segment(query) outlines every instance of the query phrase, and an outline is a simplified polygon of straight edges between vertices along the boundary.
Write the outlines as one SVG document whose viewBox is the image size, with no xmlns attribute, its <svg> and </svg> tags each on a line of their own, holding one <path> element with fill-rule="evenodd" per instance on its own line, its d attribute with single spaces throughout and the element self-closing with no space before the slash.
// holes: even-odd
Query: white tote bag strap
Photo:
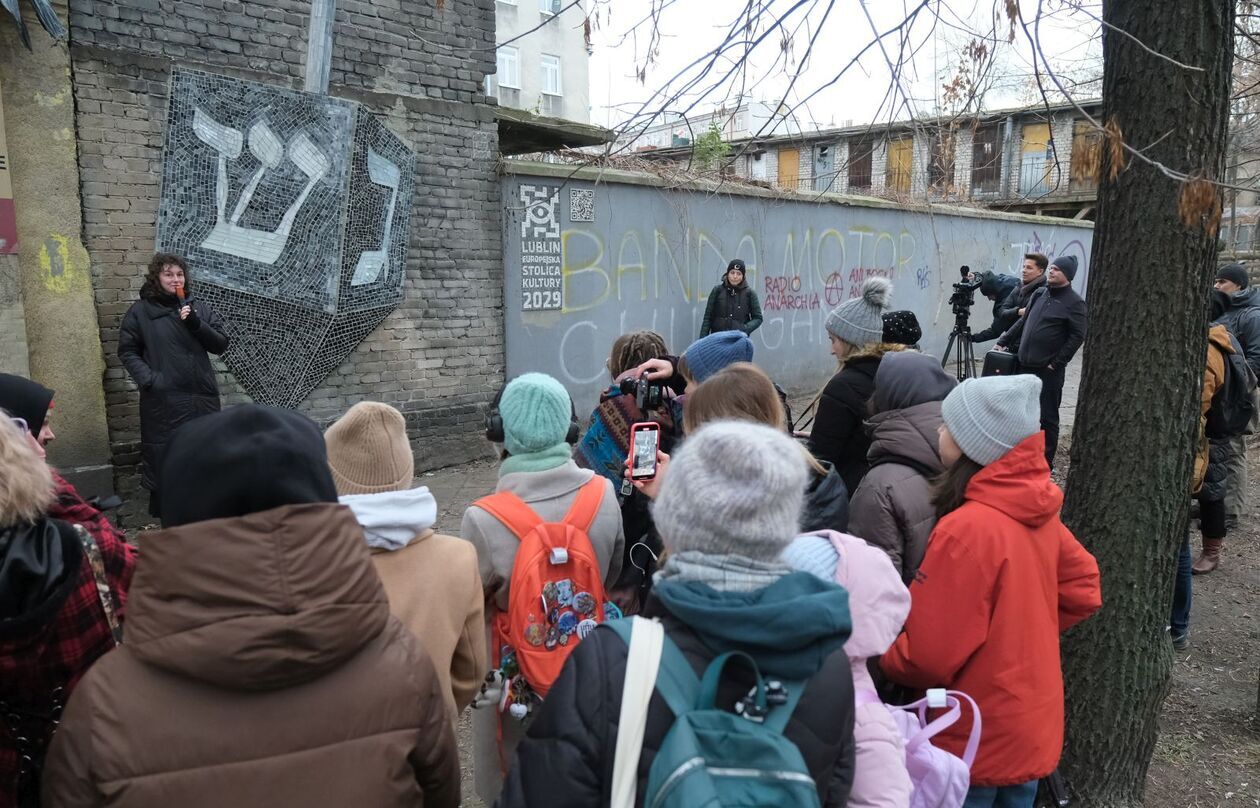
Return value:
<svg viewBox="0 0 1260 808">
<path fill-rule="evenodd" d="M 633 628 L 628 654 L 616 743 L 610 806 L 614 808 L 633 808 L 635 804 L 638 768 L 645 730 L 649 702 L 653 693 L 664 641 L 664 629 L 658 621 L 633 616 Z"/>
</svg>

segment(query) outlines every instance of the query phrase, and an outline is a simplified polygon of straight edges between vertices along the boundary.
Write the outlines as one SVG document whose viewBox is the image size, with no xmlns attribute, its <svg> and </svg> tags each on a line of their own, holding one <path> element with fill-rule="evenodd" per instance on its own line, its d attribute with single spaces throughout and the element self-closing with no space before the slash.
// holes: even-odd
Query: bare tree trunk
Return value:
<svg viewBox="0 0 1260 808">
<path fill-rule="evenodd" d="M 1185 186 L 1129 154 L 1121 170 L 1114 144 L 1105 143 L 1088 290 L 1090 321 L 1068 481 L 1065 521 L 1096 556 L 1102 570 L 1104 609 L 1064 639 L 1068 709 L 1064 770 L 1081 804 L 1096 808 L 1140 806 L 1172 663 L 1168 624 L 1176 551 L 1188 525 L 1188 499 L 1206 347 L 1206 298 L 1215 263 L 1215 226 L 1187 226 L 1179 214 Z M 1223 177 L 1235 13 L 1232 0 L 1104 0 L 1104 114 L 1129 144 L 1174 170 Z M 1202 69 L 1177 67 L 1170 59 Z M 1134 39 L 1166 57 L 1153 55 Z"/>
</svg>

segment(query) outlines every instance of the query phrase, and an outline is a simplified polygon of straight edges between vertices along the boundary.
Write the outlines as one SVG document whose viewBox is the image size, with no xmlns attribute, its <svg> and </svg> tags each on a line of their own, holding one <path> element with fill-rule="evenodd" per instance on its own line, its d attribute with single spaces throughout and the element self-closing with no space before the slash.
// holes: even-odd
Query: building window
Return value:
<svg viewBox="0 0 1260 808">
<path fill-rule="evenodd" d="M 973 137 L 972 176 L 972 194 L 995 194 L 999 192 L 1001 184 L 1002 156 L 1002 139 L 1000 126 L 992 126 L 976 130 Z"/>
<path fill-rule="evenodd" d="M 913 158 L 913 140 L 909 136 L 890 140 L 888 144 L 887 158 L 886 185 L 888 190 L 900 192 L 909 192 L 911 187 L 911 173 Z"/>
<path fill-rule="evenodd" d="M 516 47 L 504 46 L 497 49 L 497 84 L 501 87 L 520 89 L 519 51 Z"/>
<path fill-rule="evenodd" d="M 953 134 L 938 131 L 929 133 L 928 140 L 929 153 L 928 178 L 929 187 L 932 191 L 942 194 L 950 194 L 954 189 L 954 154 L 955 144 Z"/>
<path fill-rule="evenodd" d="M 562 6 L 562 0 L 539 0 L 540 13 L 547 15 L 555 15 L 560 13 Z"/>
<path fill-rule="evenodd" d="M 872 166 L 875 143 L 872 138 L 854 140 L 850 142 L 848 164 L 847 162 L 848 187 L 852 190 L 861 190 L 870 189 L 872 185 Z"/>
<path fill-rule="evenodd" d="M 1087 121 L 1075 121 L 1073 129 L 1069 191 L 1074 192 L 1086 192 L 1096 190 L 1100 175 L 1100 162 L 1103 137 L 1101 132 Z"/>
<path fill-rule="evenodd" d="M 1023 126 L 1022 133 L 1020 176 L 1019 188 L 1022 195 L 1029 196 L 1043 196 L 1051 192 L 1053 160 L 1050 144 L 1051 132 L 1049 123 L 1028 123 Z"/>
<path fill-rule="evenodd" d="M 561 62 L 559 57 L 551 55 L 543 54 L 541 58 L 542 84 L 542 94 L 558 96 L 562 95 Z"/>
</svg>

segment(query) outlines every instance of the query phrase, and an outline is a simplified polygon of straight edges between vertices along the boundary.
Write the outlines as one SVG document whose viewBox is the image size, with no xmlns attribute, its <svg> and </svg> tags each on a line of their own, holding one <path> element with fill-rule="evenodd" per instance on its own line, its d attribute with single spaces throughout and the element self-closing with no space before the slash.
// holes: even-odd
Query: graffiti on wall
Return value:
<svg viewBox="0 0 1260 808">
<path fill-rule="evenodd" d="M 408 243 L 415 157 L 404 142 L 355 102 L 180 68 L 172 74 L 158 224 L 158 248 L 188 257 L 195 291 L 221 313 L 234 343 L 223 358 L 244 389 L 259 403 L 296 407 L 401 301 Z"/>
<path fill-rule="evenodd" d="M 562 188 L 559 182 L 523 176 L 504 180 L 506 295 L 505 321 L 509 375 L 539 369 L 564 381 L 581 406 L 591 403 L 606 375 L 605 362 L 613 338 L 629 330 L 648 329 L 661 333 L 672 350 L 681 352 L 699 334 L 706 298 L 733 257 L 745 260 L 749 282 L 760 296 L 765 323 L 753 336 L 757 361 L 786 387 L 811 388 L 835 369 L 823 323 L 830 309 L 859 295 L 866 279 L 879 276 L 893 280 L 893 307 L 915 310 L 924 328 L 924 349 L 942 351 L 953 320 L 947 301 L 960 267 L 1017 274 L 1024 252 L 1060 248 L 1082 261 L 1077 285 L 1083 288 L 1092 233 L 1087 224 L 1036 227 L 1016 218 L 935 215 L 812 203 L 768 203 L 760 198 L 727 197 L 604 182 L 594 188 Z M 558 306 L 542 311 L 529 301 L 539 271 L 530 267 L 538 255 L 555 256 Z M 989 326 L 989 307 L 978 297 L 973 323 L 978 329 Z M 555 241 L 539 245 L 535 228 L 556 221 Z M 553 206 L 551 219 L 528 211 L 531 200 L 545 200 Z M 576 217 L 569 210 L 576 190 L 589 190 Z"/>
</svg>

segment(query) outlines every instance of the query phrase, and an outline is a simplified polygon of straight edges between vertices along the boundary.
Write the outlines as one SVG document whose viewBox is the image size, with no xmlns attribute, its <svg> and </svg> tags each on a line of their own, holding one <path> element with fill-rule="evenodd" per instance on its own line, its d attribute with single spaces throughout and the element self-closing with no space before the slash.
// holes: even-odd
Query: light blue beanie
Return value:
<svg viewBox="0 0 1260 808">
<path fill-rule="evenodd" d="M 505 438 L 503 447 L 512 455 L 525 455 L 540 452 L 564 444 L 572 419 L 572 408 L 568 394 L 559 381 L 545 374 L 527 373 L 511 381 L 506 387 L 500 399 L 498 409 L 502 418 Z"/>
<path fill-rule="evenodd" d="M 684 355 L 691 378 L 698 384 L 730 365 L 739 362 L 751 362 L 753 357 L 753 344 L 747 335 L 741 331 L 731 330 L 714 333 L 700 339 L 687 348 Z"/>
<path fill-rule="evenodd" d="M 987 465 L 999 459 L 1021 442 L 1040 430 L 1040 406 L 1041 380 L 1028 374 L 967 379 L 954 388 L 942 403 L 942 418 L 958 447 L 971 459 L 982 465 Z"/>
</svg>

